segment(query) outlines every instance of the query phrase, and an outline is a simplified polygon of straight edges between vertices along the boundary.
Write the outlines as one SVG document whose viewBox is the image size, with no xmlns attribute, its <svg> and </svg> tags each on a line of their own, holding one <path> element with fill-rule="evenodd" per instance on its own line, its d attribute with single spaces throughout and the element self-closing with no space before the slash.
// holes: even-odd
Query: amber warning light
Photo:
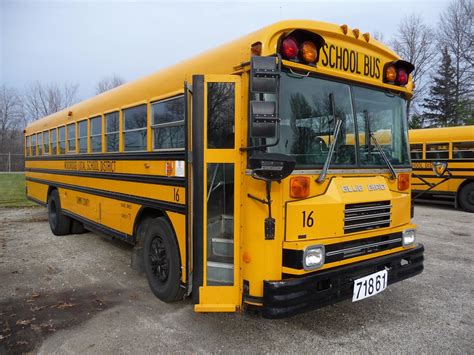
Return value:
<svg viewBox="0 0 474 355">
<path fill-rule="evenodd" d="M 323 38 L 317 34 L 306 31 L 296 30 L 282 39 L 279 46 L 279 53 L 282 55 L 283 59 L 289 60 L 310 65 L 314 65 L 318 62 L 320 49 L 325 43 Z"/>
<path fill-rule="evenodd" d="M 385 65 L 384 72 L 384 82 L 400 86 L 405 86 L 408 82 L 409 77 L 410 73 L 414 70 L 414 66 L 410 63 L 402 60 L 397 60 L 399 61 L 392 62 Z"/>
</svg>

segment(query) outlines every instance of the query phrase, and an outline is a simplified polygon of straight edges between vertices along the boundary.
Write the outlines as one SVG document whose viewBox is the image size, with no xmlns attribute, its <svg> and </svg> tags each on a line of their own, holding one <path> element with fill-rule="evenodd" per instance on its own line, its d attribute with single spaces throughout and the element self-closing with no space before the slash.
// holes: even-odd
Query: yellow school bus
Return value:
<svg viewBox="0 0 474 355">
<path fill-rule="evenodd" d="M 55 235 L 81 232 L 85 229 L 111 235 L 133 244 L 135 265 L 144 269 L 151 289 L 158 298 L 168 302 L 191 296 L 197 312 L 234 312 L 249 307 L 260 309 L 264 317 L 278 318 L 321 307 L 345 299 L 358 301 L 381 292 L 389 285 L 421 273 L 423 269 L 423 245 L 416 243 L 416 227 L 411 221 L 410 176 L 411 171 L 405 103 L 412 97 L 411 64 L 402 60 L 391 50 L 358 29 L 319 22 L 299 20 L 278 22 L 220 47 L 136 81 L 126 84 L 30 124 L 25 130 L 27 195 L 30 199 L 48 207 L 50 226 Z"/>
<path fill-rule="evenodd" d="M 419 129 L 409 130 L 410 149 L 413 169 L 412 195 L 414 199 L 454 204 L 457 207 L 469 212 L 474 212 L 474 126 L 463 126 L 439 128 Z M 437 164 L 443 171 L 438 172 L 433 169 L 433 164 Z"/>
</svg>

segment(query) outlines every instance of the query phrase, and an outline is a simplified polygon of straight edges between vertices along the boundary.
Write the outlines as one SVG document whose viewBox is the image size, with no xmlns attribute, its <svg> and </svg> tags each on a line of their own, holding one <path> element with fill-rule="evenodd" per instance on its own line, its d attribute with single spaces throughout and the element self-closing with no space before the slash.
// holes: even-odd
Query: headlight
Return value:
<svg viewBox="0 0 474 355">
<path fill-rule="evenodd" d="M 315 246 L 310 246 L 305 249 L 303 257 L 303 265 L 305 270 L 313 270 L 319 268 L 324 264 L 325 258 L 325 249 L 323 245 L 313 245 Z"/>
<path fill-rule="evenodd" d="M 415 243 L 416 237 L 416 229 L 409 229 L 404 231 L 403 232 L 402 240 L 403 246 L 409 246 Z"/>
</svg>

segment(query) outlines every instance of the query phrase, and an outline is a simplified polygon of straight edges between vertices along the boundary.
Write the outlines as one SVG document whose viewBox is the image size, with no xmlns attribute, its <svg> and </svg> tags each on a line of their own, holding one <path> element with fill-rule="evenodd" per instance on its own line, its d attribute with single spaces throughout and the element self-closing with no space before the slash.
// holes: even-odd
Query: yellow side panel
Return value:
<svg viewBox="0 0 474 355">
<path fill-rule="evenodd" d="M 48 186 L 43 184 L 38 183 L 29 181 L 26 181 L 27 191 L 27 196 L 35 199 L 40 201 L 44 203 L 47 203 L 47 196 Z"/>
<path fill-rule="evenodd" d="M 135 217 L 140 207 L 140 205 L 130 203 L 76 191 L 60 188 L 58 189 L 60 196 L 62 208 L 94 222 L 102 224 L 117 231 L 131 235 L 133 234 L 133 228 Z"/>
<path fill-rule="evenodd" d="M 55 182 L 84 187 L 88 187 L 106 191 L 124 193 L 129 195 L 160 200 L 184 205 L 184 197 L 178 201 L 175 198 L 176 195 L 185 196 L 185 187 L 180 187 L 168 186 L 164 185 L 141 183 L 126 181 L 112 180 L 96 178 L 73 176 L 58 175 L 45 173 L 30 172 L 29 177 Z"/>
<path fill-rule="evenodd" d="M 187 269 L 186 268 L 186 252 L 187 254 L 186 245 L 186 230 L 185 232 L 186 217 L 185 215 L 171 212 L 167 212 L 167 214 L 170 219 L 177 238 L 179 249 L 180 256 L 181 260 L 182 274 L 182 282 L 186 282 Z"/>
</svg>

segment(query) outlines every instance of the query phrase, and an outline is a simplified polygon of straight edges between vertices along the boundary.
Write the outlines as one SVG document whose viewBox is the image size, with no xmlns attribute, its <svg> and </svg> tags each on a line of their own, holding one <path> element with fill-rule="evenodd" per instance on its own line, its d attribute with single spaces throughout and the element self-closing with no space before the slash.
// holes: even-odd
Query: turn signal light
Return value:
<svg viewBox="0 0 474 355">
<path fill-rule="evenodd" d="M 310 192 L 310 179 L 309 177 L 305 177 L 299 176 L 301 177 L 292 177 L 290 180 L 290 197 L 293 198 L 305 198 L 309 196 Z"/>
<path fill-rule="evenodd" d="M 293 59 L 297 57 L 298 53 L 298 46 L 296 40 L 290 37 L 288 37 L 282 42 L 281 51 L 283 56 L 287 59 Z"/>
<path fill-rule="evenodd" d="M 392 64 L 392 66 L 388 66 L 386 70 L 386 81 L 391 82 L 395 82 L 397 75 L 397 73 L 395 68 Z"/>
<path fill-rule="evenodd" d="M 398 175 L 398 189 L 404 191 L 402 190 L 407 190 L 410 186 L 410 174 L 404 173 Z"/>
<path fill-rule="evenodd" d="M 317 55 L 318 55 L 316 46 L 313 42 L 309 41 L 306 41 L 301 44 L 300 49 L 300 55 L 303 60 L 308 63 L 314 63 L 317 59 Z"/>
</svg>

